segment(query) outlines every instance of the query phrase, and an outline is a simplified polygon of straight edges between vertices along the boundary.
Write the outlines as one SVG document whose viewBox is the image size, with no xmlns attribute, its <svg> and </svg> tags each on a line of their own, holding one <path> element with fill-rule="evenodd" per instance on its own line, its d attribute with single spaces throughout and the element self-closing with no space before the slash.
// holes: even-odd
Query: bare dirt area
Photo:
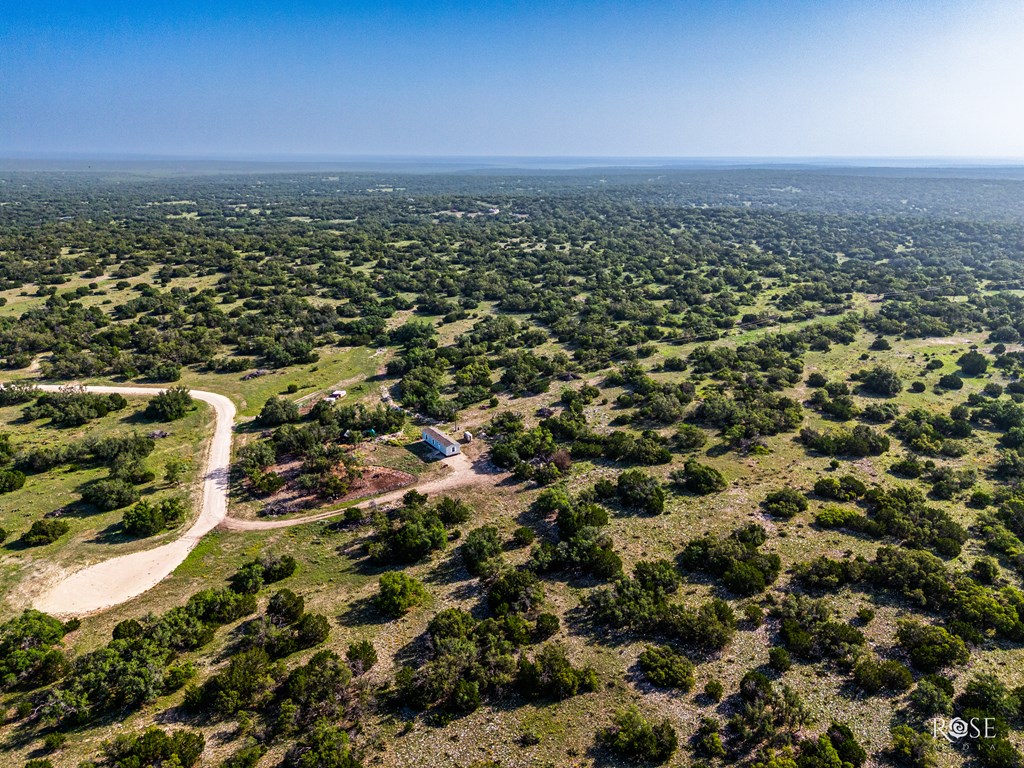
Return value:
<svg viewBox="0 0 1024 768">
<path fill-rule="evenodd" d="M 387 467 L 370 465 L 362 467 L 359 475 L 353 482 L 349 492 L 340 498 L 333 500 L 331 504 L 343 504 L 363 498 L 392 491 L 412 485 L 416 480 L 416 476 L 411 473 Z M 325 500 L 316 494 L 290 485 L 285 486 L 282 490 L 268 497 L 259 513 L 260 517 L 274 517 L 292 514 L 323 506 Z M 296 477 L 301 466 L 301 461 L 291 461 L 272 467 L 274 471 L 286 478 L 292 479 Z"/>
<path fill-rule="evenodd" d="M 439 460 L 449 471 L 437 478 L 410 486 L 419 492 L 429 495 L 470 486 L 495 485 L 508 475 L 483 458 L 473 459 L 463 453 Z M 344 510 L 345 506 L 298 518 L 283 520 L 255 520 L 226 517 L 220 525 L 222 530 L 264 530 L 287 527 L 331 518 L 340 515 Z M 357 506 L 384 505 L 399 502 L 409 486 L 369 498 Z"/>
</svg>

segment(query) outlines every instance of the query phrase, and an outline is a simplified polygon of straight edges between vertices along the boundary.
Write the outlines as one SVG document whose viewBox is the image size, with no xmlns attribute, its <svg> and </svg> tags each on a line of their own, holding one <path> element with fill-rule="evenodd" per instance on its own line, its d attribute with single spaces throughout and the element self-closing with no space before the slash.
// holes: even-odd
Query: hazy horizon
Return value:
<svg viewBox="0 0 1024 768">
<path fill-rule="evenodd" d="M 1024 6 L 1007 0 L 849 1 L 608 2 L 331 2 L 315 0 L 283 6 L 267 2 L 53 2 L 45 0 L 7 9 L 0 23 L 0 156 L 97 156 L 295 161 L 379 158 L 596 158 L 742 161 L 870 159 L 1008 161 L 1024 158 L 1024 106 L 1018 97 L 1024 90 Z"/>
</svg>

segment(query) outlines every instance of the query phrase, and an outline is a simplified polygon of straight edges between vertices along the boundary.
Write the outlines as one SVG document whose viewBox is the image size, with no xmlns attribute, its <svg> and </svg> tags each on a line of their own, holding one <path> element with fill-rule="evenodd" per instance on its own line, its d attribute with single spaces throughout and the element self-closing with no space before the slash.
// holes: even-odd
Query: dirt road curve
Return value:
<svg viewBox="0 0 1024 768">
<path fill-rule="evenodd" d="M 227 515 L 227 497 L 232 433 L 235 411 L 233 403 L 226 396 L 199 390 L 191 390 L 192 397 L 212 405 L 215 413 L 215 430 L 208 449 L 203 469 L 203 484 L 200 514 L 192 526 L 177 540 L 156 548 L 112 558 L 74 572 L 33 600 L 36 609 L 60 616 L 88 614 L 125 602 L 149 590 L 174 570 L 205 535 L 220 524 Z M 87 391 L 99 393 L 117 393 L 127 396 L 151 396 L 166 388 L 137 387 L 88 386 Z M 60 387 L 52 385 L 41 385 L 40 390 L 55 391 Z"/>
</svg>

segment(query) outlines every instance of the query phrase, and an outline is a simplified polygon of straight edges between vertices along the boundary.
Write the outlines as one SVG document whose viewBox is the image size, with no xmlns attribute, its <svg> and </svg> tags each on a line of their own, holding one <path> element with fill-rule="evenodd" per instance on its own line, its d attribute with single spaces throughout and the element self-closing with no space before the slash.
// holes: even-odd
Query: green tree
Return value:
<svg viewBox="0 0 1024 768">
<path fill-rule="evenodd" d="M 195 407 L 193 399 L 187 387 L 172 387 L 151 398 L 145 410 L 145 414 L 148 418 L 158 421 L 174 421 L 182 418 Z"/>
<path fill-rule="evenodd" d="M 668 719 L 654 725 L 642 715 L 636 707 L 631 706 L 614 713 L 612 720 L 612 724 L 600 734 L 600 740 L 610 749 L 626 757 L 661 764 L 667 761 L 677 749 L 678 741 L 675 730 Z"/>
<path fill-rule="evenodd" d="M 258 425 L 265 427 L 273 427 L 288 423 L 293 423 L 299 421 L 299 408 L 293 401 L 274 396 L 267 400 L 255 420 Z"/>
<path fill-rule="evenodd" d="M 427 601 L 429 594 L 424 586 L 416 579 L 400 572 L 387 572 L 380 577 L 378 594 L 376 600 L 378 608 L 384 613 L 390 616 L 397 617 L 402 616 L 414 607 Z"/>
</svg>

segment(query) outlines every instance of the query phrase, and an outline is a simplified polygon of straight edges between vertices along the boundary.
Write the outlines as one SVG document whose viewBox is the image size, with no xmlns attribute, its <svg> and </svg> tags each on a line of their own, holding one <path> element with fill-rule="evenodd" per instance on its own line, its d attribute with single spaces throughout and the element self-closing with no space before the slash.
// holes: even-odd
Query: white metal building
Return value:
<svg viewBox="0 0 1024 768">
<path fill-rule="evenodd" d="M 428 444 L 446 456 L 451 456 L 460 453 L 461 448 L 458 442 L 446 434 L 432 427 L 425 427 L 422 431 L 422 439 Z"/>
</svg>

